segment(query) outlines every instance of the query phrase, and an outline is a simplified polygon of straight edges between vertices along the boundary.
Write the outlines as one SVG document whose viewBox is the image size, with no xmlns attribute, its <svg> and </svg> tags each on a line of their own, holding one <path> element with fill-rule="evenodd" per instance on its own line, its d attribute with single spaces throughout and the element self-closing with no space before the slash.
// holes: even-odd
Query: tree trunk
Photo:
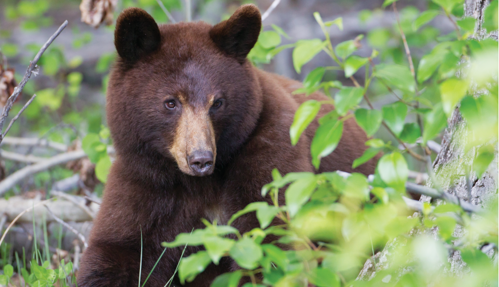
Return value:
<svg viewBox="0 0 499 287">
<path fill-rule="evenodd" d="M 462 117 L 457 107 L 448 120 L 448 126 L 443 135 L 440 151 L 431 166 L 438 184 L 429 180 L 427 185 L 432 186 L 436 185 L 445 191 L 456 196 L 462 200 L 485 208 L 489 202 L 497 201 L 498 172 L 497 139 L 495 145 L 494 160 L 479 179 L 472 168 L 479 146 L 475 146 L 469 151 L 465 153 L 464 146 L 469 137 L 466 127 L 466 122 Z M 489 4 L 490 0 L 465 0 L 465 17 L 472 17 L 476 18 L 475 31 L 472 38 L 479 41 L 488 38 L 498 39 L 497 32 L 488 33 L 482 27 L 484 10 Z M 378 271 L 385 269 L 390 265 L 389 258 L 390 253 L 398 244 L 404 244 L 396 239 L 388 243 L 384 249 L 366 262 L 357 279 L 362 280 L 371 280 Z M 450 272 L 458 275 L 465 271 L 466 264 L 462 260 L 459 251 L 453 250 L 449 254 Z M 458 224 L 455 231 L 454 237 L 461 237 L 465 234 Z M 483 249 L 487 255 L 497 257 L 492 248 Z M 419 201 L 429 202 L 432 198 L 423 195 Z M 479 96 L 479 91 L 472 91 L 475 96 Z M 434 228 L 431 232 L 438 232 Z"/>
</svg>

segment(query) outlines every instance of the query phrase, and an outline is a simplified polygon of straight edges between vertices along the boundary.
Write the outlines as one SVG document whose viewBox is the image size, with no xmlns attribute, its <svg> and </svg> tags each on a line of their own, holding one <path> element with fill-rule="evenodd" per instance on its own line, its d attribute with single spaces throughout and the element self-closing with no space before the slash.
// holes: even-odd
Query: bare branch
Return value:
<svg viewBox="0 0 499 287">
<path fill-rule="evenodd" d="M 62 192 L 58 191 L 51 191 L 51 195 L 55 195 L 54 196 L 63 198 L 73 203 L 79 207 L 84 211 L 93 219 L 95 218 L 95 214 L 86 206 L 83 204 L 79 202 L 73 197 Z"/>
<path fill-rule="evenodd" d="M 30 155 L 26 155 L 8 151 L 2 150 L 0 152 L 1 158 L 18 162 L 29 163 L 35 163 L 47 160 L 48 158 L 39 157 Z"/>
<path fill-rule="evenodd" d="M 22 91 L 27 82 L 30 78 L 34 69 L 37 67 L 36 65 L 42 55 L 47 49 L 55 39 L 64 29 L 68 25 L 68 21 L 66 20 L 42 47 L 31 62 L 21 82 L 15 89 L 12 95 L 9 97 L 0 117 L 0 131 L 2 131 L 4 123 L 14 103 L 19 95 Z M 1 142 L 6 133 L 2 133 L 0 138 L 0 142 Z"/>
<path fill-rule="evenodd" d="M 19 117 L 24 111 L 33 101 L 36 97 L 36 94 L 34 94 L 30 99 L 22 108 L 13 119 L 12 118 L 4 133 L 3 132 L 3 136 L 5 136 L 11 128 L 13 124 Z"/>
<path fill-rule="evenodd" d="M 85 157 L 87 156 L 83 150 L 78 150 L 57 155 L 45 161 L 34 164 L 23 168 L 15 172 L 3 180 L 0 184 L 0 195 L 2 195 L 10 189 L 16 184 L 25 178 L 39 172 L 44 171 L 55 166 L 62 164 Z"/>
<path fill-rule="evenodd" d="M 186 21 L 188 22 L 192 21 L 192 15 L 191 0 L 185 0 L 186 6 L 185 4 L 186 14 Z"/>
<path fill-rule="evenodd" d="M 268 17 L 279 4 L 282 1 L 280 0 L 274 0 L 270 7 L 266 10 L 262 16 L 262 22 Z"/>
<path fill-rule="evenodd" d="M 161 8 L 168 18 L 170 22 L 174 23 L 178 23 L 177 22 L 173 17 L 172 15 L 167 9 L 164 5 L 161 0 L 156 0 L 158 4 Z"/>
<path fill-rule="evenodd" d="M 414 183 L 410 182 L 406 182 L 406 190 L 412 193 L 429 196 L 433 198 L 442 199 L 450 203 L 458 205 L 462 207 L 464 211 L 478 213 L 483 210 L 479 207 L 470 203 L 460 200 L 456 197 L 446 192 L 441 192 L 435 189 L 429 187 L 418 185 Z M 341 171 L 336 172 L 343 177 L 347 177 L 351 174 L 346 172 Z M 369 175 L 367 179 L 371 182 L 374 177 L 373 175 Z M 412 209 L 413 205 L 410 206 Z"/>
<path fill-rule="evenodd" d="M 54 149 L 58 151 L 63 152 L 67 151 L 68 147 L 66 145 L 59 143 L 50 141 L 43 139 L 41 140 L 37 138 L 27 138 L 9 137 L 5 137 L 1 143 L 0 144 L 1 145 L 10 145 L 29 146 L 48 147 Z"/>
<path fill-rule="evenodd" d="M 393 2 L 392 6 L 396 17 L 399 30 L 402 37 L 403 42 L 404 46 L 407 56 L 409 62 L 410 70 L 416 84 L 417 86 L 417 81 L 416 77 L 415 70 L 411 54 L 405 35 L 402 28 L 399 16 L 398 11 L 396 7 L 396 2 Z"/>
<path fill-rule="evenodd" d="M 72 232 L 79 237 L 83 244 L 85 249 L 88 247 L 88 244 L 87 244 L 84 236 L 79 232 L 71 226 L 55 215 L 46 204 L 44 206 L 53 218 L 62 225 L 64 226 Z"/>
</svg>

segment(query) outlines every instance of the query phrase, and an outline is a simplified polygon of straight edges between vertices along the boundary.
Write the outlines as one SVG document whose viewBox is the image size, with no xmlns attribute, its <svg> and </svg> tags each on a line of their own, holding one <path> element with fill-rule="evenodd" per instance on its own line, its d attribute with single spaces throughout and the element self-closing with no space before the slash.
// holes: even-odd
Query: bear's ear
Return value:
<svg viewBox="0 0 499 287">
<path fill-rule="evenodd" d="M 258 9 L 255 5 L 250 4 L 239 7 L 230 18 L 214 26 L 210 31 L 210 37 L 218 47 L 220 49 L 227 54 L 237 59 L 241 64 L 245 62 L 246 57 L 257 41 L 261 28 L 261 15 Z"/>
<path fill-rule="evenodd" d="M 158 49 L 161 43 L 161 35 L 157 24 L 153 18 L 145 11 L 139 8 L 127 8 L 118 16 L 115 32 L 115 46 L 120 57 L 127 62 L 133 64 L 143 56 Z"/>
</svg>

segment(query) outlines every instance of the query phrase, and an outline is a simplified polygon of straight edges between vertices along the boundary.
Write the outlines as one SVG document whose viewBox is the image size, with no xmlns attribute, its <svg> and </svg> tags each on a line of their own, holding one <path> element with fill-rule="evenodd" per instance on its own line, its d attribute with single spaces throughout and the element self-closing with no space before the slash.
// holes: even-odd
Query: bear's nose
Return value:
<svg viewBox="0 0 499 287">
<path fill-rule="evenodd" d="M 188 163 L 190 168 L 196 176 L 203 176 L 211 174 L 213 165 L 213 153 L 210 151 L 195 151 L 189 156 L 188 157 Z"/>
</svg>

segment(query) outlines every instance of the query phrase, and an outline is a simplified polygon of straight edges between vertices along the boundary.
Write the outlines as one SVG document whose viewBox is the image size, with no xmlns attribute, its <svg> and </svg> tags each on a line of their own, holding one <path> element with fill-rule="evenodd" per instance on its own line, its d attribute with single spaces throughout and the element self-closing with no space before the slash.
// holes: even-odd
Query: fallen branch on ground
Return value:
<svg viewBox="0 0 499 287">
<path fill-rule="evenodd" d="M 84 236 L 79 232 L 71 226 L 61 219 L 54 214 L 47 205 L 44 205 L 47 210 L 52 217 L 59 223 L 64 226 L 80 238 L 80 239 L 84 245 L 84 249 L 88 248 L 88 244 L 87 244 Z"/>
<path fill-rule="evenodd" d="M 83 150 L 78 150 L 57 155 L 45 161 L 39 162 L 35 164 L 25 167 L 15 172 L 3 180 L 0 184 L 0 196 L 9 190 L 22 180 L 29 176 L 48 169 L 58 165 L 82 158 L 87 156 Z"/>
<path fill-rule="evenodd" d="M 3 159 L 26 163 L 35 163 L 44 161 L 50 159 L 48 158 L 39 157 L 31 155 L 26 155 L 17 153 L 4 150 L 1 150 L 0 154 Z"/>
</svg>

